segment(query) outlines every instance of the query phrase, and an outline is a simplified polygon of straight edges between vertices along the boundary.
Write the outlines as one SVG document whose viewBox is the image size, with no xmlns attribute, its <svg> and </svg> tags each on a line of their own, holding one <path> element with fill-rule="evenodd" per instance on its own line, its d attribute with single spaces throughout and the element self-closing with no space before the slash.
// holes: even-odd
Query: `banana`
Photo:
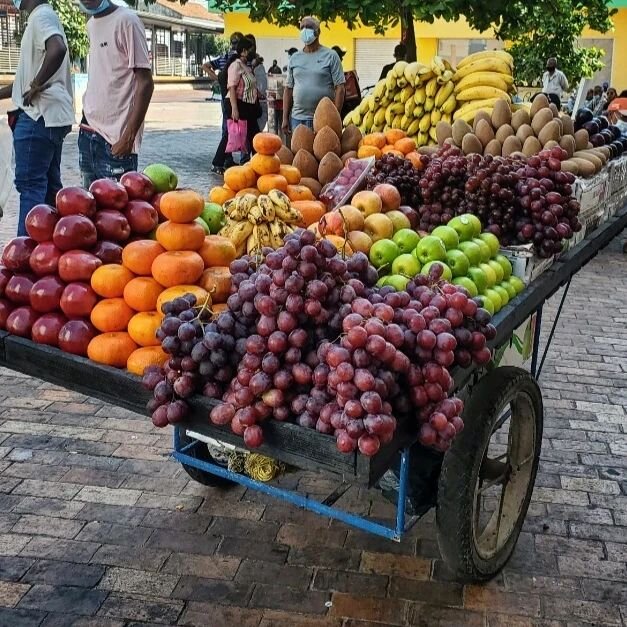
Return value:
<svg viewBox="0 0 627 627">
<path fill-rule="evenodd" d="M 343 126 L 346 127 L 352 124 L 353 124 L 353 115 L 355 110 L 353 110 L 346 115 L 343 120 Z"/>
<path fill-rule="evenodd" d="M 424 107 L 421 105 L 417 105 L 414 107 L 413 114 L 413 118 L 418 120 L 422 118 L 422 116 L 424 113 Z"/>
<path fill-rule="evenodd" d="M 375 100 L 372 96 L 369 96 L 369 106 L 368 111 L 374 113 L 377 111 L 378 107 L 379 106 Z"/>
<path fill-rule="evenodd" d="M 423 86 L 415 91 L 414 96 L 414 101 L 417 105 L 423 105 L 426 99 L 426 87 Z"/>
<path fill-rule="evenodd" d="M 408 136 L 412 136 L 416 135 L 419 131 L 420 120 L 414 119 L 410 124 L 406 131 Z"/>
<path fill-rule="evenodd" d="M 471 101 L 466 103 L 460 108 L 455 111 L 453 115 L 453 119 L 456 120 L 465 115 L 469 112 L 473 111 L 477 111 L 483 109 L 493 108 L 498 98 L 489 98 L 491 99 L 479 100 Z"/>
<path fill-rule="evenodd" d="M 406 66 L 407 68 L 408 63 L 404 61 L 400 61 L 396 62 L 392 69 L 392 72 L 397 79 L 403 77 L 404 79 L 404 73 Z"/>
<path fill-rule="evenodd" d="M 260 245 L 262 248 L 267 246 L 270 247 L 272 246 L 272 239 L 270 234 L 269 223 L 263 223 L 258 226 L 258 238 Z"/>
<path fill-rule="evenodd" d="M 369 97 L 367 97 L 363 99 L 358 108 L 360 115 L 364 115 L 368 112 L 369 108 Z"/>
<path fill-rule="evenodd" d="M 407 131 L 408 128 L 411 122 L 411 118 L 406 115 L 403 115 L 401 120 L 401 124 L 400 126 L 401 130 L 406 131 Z"/>
<path fill-rule="evenodd" d="M 406 101 L 405 106 L 404 112 L 406 116 L 410 117 L 413 116 L 413 112 L 416 107 L 416 105 L 412 97 Z"/>
<path fill-rule="evenodd" d="M 439 109 L 453 92 L 455 88 L 454 82 L 450 81 L 441 86 L 438 90 L 435 97 L 435 106 Z"/>
<path fill-rule="evenodd" d="M 427 97 L 427 98 L 424 104 L 424 108 L 425 112 L 429 112 L 433 109 L 435 105 L 435 101 L 433 97 Z"/>
<path fill-rule="evenodd" d="M 247 194 L 234 199 L 234 203 L 231 207 L 228 215 L 232 220 L 237 221 L 246 220 L 252 204 L 246 197 L 250 195 Z"/>
<path fill-rule="evenodd" d="M 436 94 L 438 87 L 437 80 L 438 79 L 434 77 L 427 83 L 425 89 L 427 98 L 428 97 L 429 97 L 433 98 Z"/>
<path fill-rule="evenodd" d="M 494 108 L 494 106 L 483 105 L 485 106 L 477 108 L 455 113 L 455 119 L 460 119 L 472 125 L 472 121 L 473 122 L 476 115 L 479 111 L 484 111 L 491 115 Z"/>
<path fill-rule="evenodd" d="M 457 105 L 457 100 L 454 94 L 451 94 L 443 104 L 440 109 L 441 109 L 442 113 L 451 115 L 455 109 Z"/>
<path fill-rule="evenodd" d="M 508 75 L 495 72 L 487 72 L 475 72 L 464 77 L 455 86 L 455 93 L 458 93 L 466 89 L 479 86 L 490 86 L 498 88 L 507 92 L 513 83 L 512 77 Z"/>
<path fill-rule="evenodd" d="M 408 64 L 404 70 L 404 76 L 410 86 L 414 87 L 416 83 L 417 75 L 420 64 L 417 62 L 413 62 Z"/>
<path fill-rule="evenodd" d="M 438 55 L 432 57 L 431 64 L 431 68 L 433 72 L 434 72 L 436 76 L 440 76 L 447 69 L 443 61 Z"/>
<path fill-rule="evenodd" d="M 441 120 L 442 114 L 440 110 L 436 109 L 435 109 L 431 111 L 430 118 L 431 122 L 431 126 L 435 127 L 436 124 Z"/>
<path fill-rule="evenodd" d="M 274 205 L 275 212 L 275 216 L 288 223 L 296 223 L 302 221 L 302 216 L 298 210 L 291 206 L 289 199 L 286 194 L 278 190 L 272 190 L 267 194 Z"/>
<path fill-rule="evenodd" d="M 258 204 L 252 207 L 248 213 L 247 218 L 253 225 L 257 225 L 263 221 L 263 215 L 261 207 Z"/>
<path fill-rule="evenodd" d="M 378 81 L 373 91 L 373 95 L 374 99 L 378 102 L 384 97 L 386 89 L 386 82 L 383 78 L 382 80 Z"/>
<path fill-rule="evenodd" d="M 419 147 L 426 146 L 429 139 L 428 135 L 426 133 L 420 132 L 418 136 L 417 145 Z"/>
<path fill-rule="evenodd" d="M 512 55 L 505 51 L 501 50 L 492 50 L 490 51 L 486 50 L 471 54 L 460 61 L 457 67 L 458 70 L 479 60 L 487 59 L 497 59 L 502 61 L 507 64 L 511 68 L 513 68 L 514 62 Z"/>
<path fill-rule="evenodd" d="M 428 133 L 430 140 L 437 141 L 436 129 L 435 126 L 433 126 L 429 129 L 429 133 Z"/>
<path fill-rule="evenodd" d="M 400 103 L 404 104 L 413 96 L 414 92 L 414 87 L 410 85 L 407 86 L 401 90 Z"/>
<path fill-rule="evenodd" d="M 365 116 L 363 120 L 363 124 L 367 129 L 371 128 L 374 122 L 374 113 L 370 111 Z"/>
<path fill-rule="evenodd" d="M 511 75 L 512 73 L 511 67 L 504 61 L 496 57 L 491 57 L 487 58 L 482 58 L 474 62 L 457 69 L 457 70 L 453 77 L 453 81 L 459 81 L 466 76 L 475 72 L 492 71 Z"/>
<path fill-rule="evenodd" d="M 511 102 L 511 98 L 507 92 L 491 86 L 477 86 L 475 87 L 471 87 L 456 94 L 456 99 L 461 102 L 477 100 L 483 100 L 491 98 L 502 98 L 508 101 L 508 103 Z"/>
<path fill-rule="evenodd" d="M 231 213 L 236 210 L 237 202 L 238 199 L 233 198 L 227 201 L 223 204 L 223 209 L 225 213 L 228 218 L 232 218 Z"/>
<path fill-rule="evenodd" d="M 451 122 L 452 124 L 452 114 L 450 113 L 443 113 L 441 121 L 443 121 L 450 124 Z"/>
<path fill-rule="evenodd" d="M 418 71 L 417 80 L 416 84 L 424 85 L 430 80 L 435 77 L 435 73 L 431 69 L 431 68 L 423 65 Z"/>
<path fill-rule="evenodd" d="M 278 248 L 283 245 L 283 240 L 286 235 L 294 231 L 294 229 L 283 221 L 279 219 L 276 219 L 268 224 L 270 242 L 273 242 L 270 245 L 274 248 Z"/>
<path fill-rule="evenodd" d="M 388 91 L 393 92 L 396 90 L 396 77 L 394 74 L 393 70 L 390 70 L 385 80 L 386 80 L 386 87 Z"/>
<path fill-rule="evenodd" d="M 430 127 L 431 125 L 431 114 L 432 113 L 428 112 L 424 114 L 419 123 L 419 131 L 422 133 L 426 133 Z"/>
<path fill-rule="evenodd" d="M 373 121 L 375 126 L 379 126 L 385 122 L 385 118 L 386 108 L 382 107 L 377 110 L 377 111 L 374 116 Z"/>
<path fill-rule="evenodd" d="M 246 245 L 246 251 L 248 255 L 253 254 L 257 252 L 260 252 L 261 248 L 259 241 L 258 231 L 258 227 L 256 224 L 253 228 L 252 234 L 247 238 Z"/>
<path fill-rule="evenodd" d="M 262 219 L 261 221 L 268 222 L 272 221 L 275 217 L 276 210 L 274 203 L 269 196 L 263 194 L 259 196 L 258 201 L 259 212 Z M 257 224 L 261 223 L 258 220 L 256 223 Z"/>
<path fill-rule="evenodd" d="M 392 121 L 392 128 L 396 129 L 400 129 L 401 127 L 402 120 L 403 116 L 403 114 L 397 114 Z"/>
<path fill-rule="evenodd" d="M 394 103 L 393 103 L 387 107 L 386 110 L 384 118 L 385 119 L 385 123 L 389 126 L 391 126 L 392 120 L 394 116 L 395 115 L 393 111 Z"/>
<path fill-rule="evenodd" d="M 371 133 L 381 132 L 384 130 L 385 126 L 384 124 L 376 125 L 375 123 L 371 128 Z"/>
<path fill-rule="evenodd" d="M 253 231 L 254 226 L 251 222 L 247 220 L 243 220 L 236 223 L 233 229 L 227 237 L 233 242 L 237 249 L 241 245 L 246 243 L 246 241 Z"/>
<path fill-rule="evenodd" d="M 247 240 L 246 240 L 241 244 L 237 246 L 236 247 L 236 258 L 242 257 L 242 256 L 246 254 L 247 246 Z"/>
</svg>

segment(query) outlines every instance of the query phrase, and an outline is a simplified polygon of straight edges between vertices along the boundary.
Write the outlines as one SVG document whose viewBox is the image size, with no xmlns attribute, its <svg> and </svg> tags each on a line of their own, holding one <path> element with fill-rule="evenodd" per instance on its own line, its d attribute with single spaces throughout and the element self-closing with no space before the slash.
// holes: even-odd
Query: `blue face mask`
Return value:
<svg viewBox="0 0 627 627">
<path fill-rule="evenodd" d="M 313 43 L 316 39 L 316 35 L 314 30 L 310 28 L 303 28 L 300 32 L 301 39 L 305 45 L 309 45 Z"/>
<path fill-rule="evenodd" d="M 91 16 L 97 15 L 107 10 L 111 5 L 110 0 L 101 0 L 100 4 L 94 9 L 91 9 L 87 7 L 79 0 L 80 8 L 81 6 L 82 11 Z"/>
<path fill-rule="evenodd" d="M 21 6 L 21 0 L 13 0 L 13 3 L 16 9 L 19 11 Z"/>
</svg>

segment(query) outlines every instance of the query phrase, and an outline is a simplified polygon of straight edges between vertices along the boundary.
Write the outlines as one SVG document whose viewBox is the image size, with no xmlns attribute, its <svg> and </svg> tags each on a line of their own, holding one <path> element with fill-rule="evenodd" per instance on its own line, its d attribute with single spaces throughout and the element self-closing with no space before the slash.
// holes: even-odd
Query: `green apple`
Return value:
<svg viewBox="0 0 627 627">
<path fill-rule="evenodd" d="M 511 263 L 508 258 L 501 254 L 498 254 L 493 260 L 499 263 L 503 269 L 504 275 L 505 280 L 509 279 L 512 273 L 512 267 Z"/>
<path fill-rule="evenodd" d="M 499 285 L 505 289 L 508 292 L 509 298 L 511 301 L 517 294 L 515 287 L 513 286 L 509 280 L 505 281 L 502 281 Z"/>
<path fill-rule="evenodd" d="M 397 245 L 401 253 L 402 254 L 411 253 L 416 247 L 420 240 L 420 235 L 410 228 L 405 230 L 405 228 L 398 231 L 394 234 L 392 239 Z"/>
<path fill-rule="evenodd" d="M 466 276 L 462 277 L 457 277 L 453 279 L 452 283 L 461 287 L 464 287 L 473 298 L 477 296 L 478 292 L 477 288 L 475 284 L 471 279 Z"/>
<path fill-rule="evenodd" d="M 394 274 L 386 277 L 385 285 L 393 287 L 397 291 L 401 291 L 405 290 L 407 285 L 412 278 L 400 275 Z"/>
<path fill-rule="evenodd" d="M 482 231 L 483 227 L 479 218 L 473 214 L 468 213 L 461 216 L 459 216 L 467 219 L 473 226 L 473 230 L 474 234 L 473 237 L 478 237 Z"/>
<path fill-rule="evenodd" d="M 478 245 L 480 249 L 481 253 L 481 262 L 485 263 L 490 260 L 491 256 L 491 251 L 489 246 L 482 240 L 478 238 L 471 240 Z"/>
<path fill-rule="evenodd" d="M 471 241 L 465 242 L 460 242 L 458 249 L 464 253 L 468 259 L 471 265 L 478 265 L 481 261 L 481 250 L 479 246 L 475 243 Z"/>
<path fill-rule="evenodd" d="M 456 230 L 449 226 L 442 225 L 437 227 L 432 231 L 431 235 L 439 237 L 443 242 L 447 251 L 458 248 L 459 242 L 459 237 Z"/>
<path fill-rule="evenodd" d="M 218 203 L 205 202 L 204 208 L 200 217 L 205 221 L 209 228 L 211 234 L 217 234 L 224 225 L 226 221 L 224 211 L 221 205 L 217 204 Z"/>
<path fill-rule="evenodd" d="M 488 286 L 488 280 L 486 275 L 484 271 L 479 267 L 475 266 L 471 266 L 468 271 L 468 276 L 475 284 L 479 293 L 484 293 Z"/>
<path fill-rule="evenodd" d="M 196 223 L 200 224 L 205 232 L 205 235 L 210 235 L 211 233 L 209 227 L 205 221 L 200 217 L 199 217 L 195 219 Z"/>
<path fill-rule="evenodd" d="M 475 237 L 480 234 L 481 230 L 480 223 L 476 217 L 469 214 L 465 214 L 453 218 L 446 224 L 457 232 L 460 242 L 472 240 Z M 476 222 L 479 222 L 479 229 L 476 228 Z"/>
<path fill-rule="evenodd" d="M 441 278 L 442 280 L 451 281 L 453 277 L 450 267 L 441 261 L 436 260 L 426 263 L 421 269 L 420 273 L 424 275 L 428 275 L 430 270 L 433 265 L 437 264 L 442 267 L 443 271 Z"/>
<path fill-rule="evenodd" d="M 445 261 L 446 257 L 446 249 L 441 239 L 438 237 L 432 235 L 428 235 L 419 241 L 415 249 L 415 256 L 420 262 L 422 266 L 430 261 L 438 260 L 441 261 Z"/>
<path fill-rule="evenodd" d="M 409 253 L 405 253 L 396 257 L 392 263 L 391 270 L 392 274 L 397 275 L 402 275 L 408 277 L 414 277 L 421 271 L 421 265 L 415 256 Z"/>
<path fill-rule="evenodd" d="M 489 264 L 485 263 L 481 263 L 478 267 L 483 270 L 486 275 L 488 283 L 488 287 L 493 287 L 497 282 L 497 276 L 495 272 Z"/>
<path fill-rule="evenodd" d="M 504 280 L 504 272 L 502 266 L 497 262 L 493 259 L 487 262 L 487 263 L 493 270 L 496 274 L 497 280 L 497 284 Z"/>
<path fill-rule="evenodd" d="M 178 182 L 178 178 L 175 172 L 167 165 L 155 163 L 157 164 L 151 164 L 145 168 L 143 172 L 152 182 L 157 193 L 167 192 L 176 189 Z"/>
<path fill-rule="evenodd" d="M 411 223 L 408 217 L 400 211 L 396 210 L 391 211 L 387 211 L 385 215 L 392 221 L 394 228 L 394 233 L 404 229 L 408 229 L 411 227 Z"/>
<path fill-rule="evenodd" d="M 494 289 L 488 288 L 482 296 L 489 298 L 493 305 L 494 311 L 497 312 L 501 309 L 503 305 L 502 300 L 499 294 Z"/>
<path fill-rule="evenodd" d="M 493 301 L 487 296 L 484 294 L 480 295 L 480 296 L 482 303 L 481 307 L 490 313 L 490 315 L 494 315 L 496 313 Z"/>
<path fill-rule="evenodd" d="M 400 253 L 399 249 L 395 242 L 390 239 L 381 239 L 372 244 L 369 254 L 369 259 L 375 268 L 381 268 L 385 266 L 390 266 L 394 260 Z"/>
<path fill-rule="evenodd" d="M 503 287 L 499 285 L 493 288 L 501 297 L 503 308 L 509 302 L 510 298 L 508 291 Z"/>
<path fill-rule="evenodd" d="M 453 249 L 446 252 L 446 263 L 451 269 L 454 278 L 455 277 L 466 276 L 468 270 L 470 266 L 470 262 L 467 256 L 460 250 Z"/>
<path fill-rule="evenodd" d="M 381 276 L 376 283 L 376 287 L 382 287 L 386 285 L 387 279 L 390 277 L 387 275 L 383 275 L 385 276 Z"/>
<path fill-rule="evenodd" d="M 525 289 L 525 285 L 523 281 L 518 277 L 514 276 L 512 276 L 508 279 L 511 285 L 512 284 L 515 289 L 517 294 L 521 292 Z"/>
<path fill-rule="evenodd" d="M 483 241 L 490 247 L 491 253 L 491 257 L 495 257 L 498 253 L 500 246 L 498 238 L 492 233 L 488 232 L 483 232 L 478 237 Z"/>
</svg>

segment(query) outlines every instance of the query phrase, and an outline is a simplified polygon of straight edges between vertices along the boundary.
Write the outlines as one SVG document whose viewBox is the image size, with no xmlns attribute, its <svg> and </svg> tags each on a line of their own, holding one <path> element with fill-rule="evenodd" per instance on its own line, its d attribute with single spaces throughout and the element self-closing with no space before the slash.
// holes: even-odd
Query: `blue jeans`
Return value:
<svg viewBox="0 0 627 627">
<path fill-rule="evenodd" d="M 299 119 L 292 116 L 290 122 L 291 129 L 292 133 L 297 127 L 302 124 L 309 128 L 309 129 L 313 130 L 313 119 Z"/>
<path fill-rule="evenodd" d="M 71 126 L 57 127 L 46 127 L 43 117 L 36 121 L 20 111 L 13 133 L 15 156 L 15 185 L 20 197 L 20 204 L 17 235 L 26 236 L 25 219 L 32 206 L 43 203 L 55 205 L 55 196 L 62 187 L 60 166 L 63 142 L 65 137 L 71 130 Z"/>
<path fill-rule="evenodd" d="M 95 179 L 108 178 L 119 180 L 125 172 L 137 170 L 138 162 L 138 154 L 132 154 L 120 157 L 113 156 L 111 152 L 111 145 L 98 133 L 80 128 L 78 141 L 79 155 L 79 164 L 84 188 L 88 188 Z"/>
</svg>

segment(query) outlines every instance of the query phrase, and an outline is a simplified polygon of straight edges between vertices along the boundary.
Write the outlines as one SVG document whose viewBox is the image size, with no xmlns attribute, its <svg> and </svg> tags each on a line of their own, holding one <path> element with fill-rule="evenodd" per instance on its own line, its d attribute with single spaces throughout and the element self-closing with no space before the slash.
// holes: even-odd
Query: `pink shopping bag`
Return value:
<svg viewBox="0 0 627 627">
<path fill-rule="evenodd" d="M 239 121 L 229 120 L 227 122 L 227 129 L 228 137 L 226 151 L 227 153 L 238 152 L 247 152 L 246 137 L 247 139 L 247 124 L 246 120 L 240 120 Z"/>
</svg>

